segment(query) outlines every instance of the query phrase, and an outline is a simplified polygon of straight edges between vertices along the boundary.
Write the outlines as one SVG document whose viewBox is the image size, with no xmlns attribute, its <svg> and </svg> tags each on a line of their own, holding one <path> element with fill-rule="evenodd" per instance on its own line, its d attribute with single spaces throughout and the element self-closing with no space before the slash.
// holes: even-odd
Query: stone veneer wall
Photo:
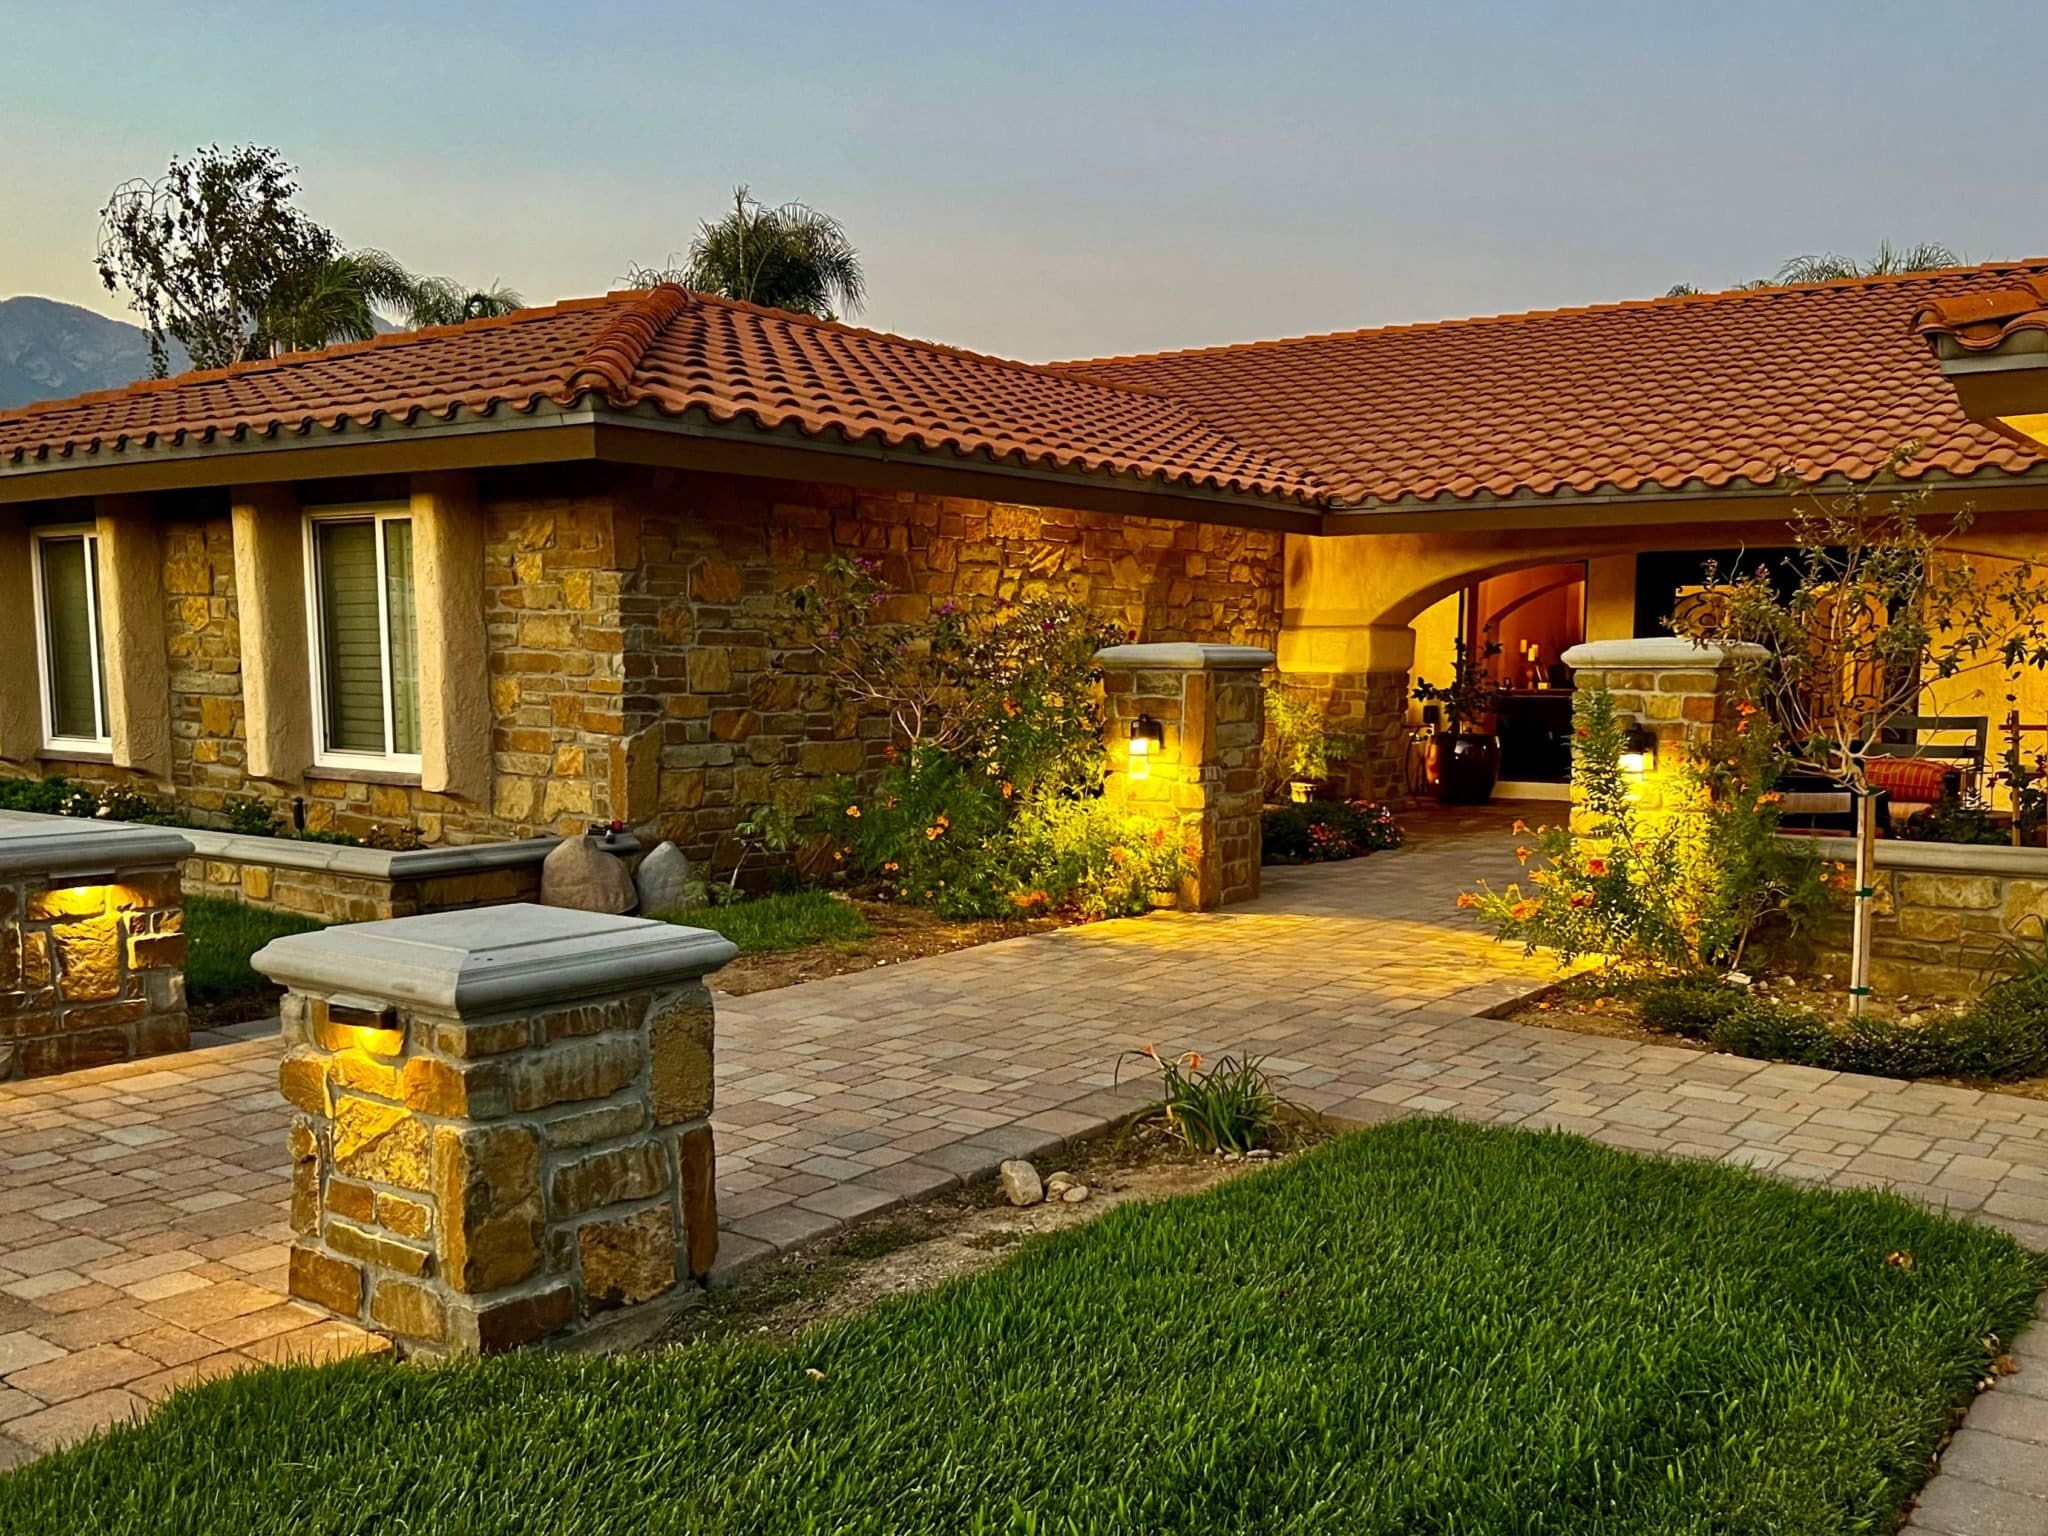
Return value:
<svg viewBox="0 0 2048 1536">
<path fill-rule="evenodd" d="M 50 842 L 35 827 L 24 828 L 11 819 L 0 825 L 0 1080 L 38 1076 L 184 1049 L 190 1044 L 183 975 L 185 956 L 181 889 L 176 857 L 183 841 L 148 829 L 115 828 L 103 823 L 57 836 L 94 849 L 83 864 L 41 864 L 13 856 L 21 846 L 12 833 Z M 104 849 L 110 865 L 95 869 Z M 116 854 L 114 844 L 133 844 Z"/>
<path fill-rule="evenodd" d="M 355 833 L 413 823 L 431 844 L 465 844 L 581 830 L 592 820 L 621 819 L 706 855 L 748 808 L 778 795 L 800 797 L 800 780 L 874 767 L 883 744 L 879 725 L 830 706 L 804 657 L 778 654 L 770 638 L 782 588 L 835 553 L 873 555 L 904 594 L 890 616 L 917 619 L 946 598 L 972 604 L 1043 593 L 1066 595 L 1113 616 L 1144 640 L 1234 641 L 1271 646 L 1280 624 L 1282 535 L 1262 531 L 823 485 L 615 467 L 484 472 L 477 482 L 486 528 L 484 581 L 492 732 L 492 789 L 486 805 L 388 780 L 312 772 L 295 785 L 248 781 L 233 543 L 225 496 L 185 495 L 161 500 L 173 725 L 171 792 L 184 808 L 215 813 L 231 795 L 258 795 L 284 814 L 303 796 L 307 828 Z M 51 760 L 6 768 L 108 780 L 133 777 L 101 763 Z M 403 483 L 353 489 L 353 499 L 402 499 Z"/>
<path fill-rule="evenodd" d="M 673 1298 L 682 1282 L 707 1276 L 718 1247 L 712 1130 L 714 1009 L 702 976 L 733 954 L 717 936 L 667 925 L 517 905 L 479 916 L 444 914 L 293 936 L 263 950 L 256 964 L 286 986 L 281 1092 L 293 1106 L 290 1295 L 392 1337 L 408 1353 L 490 1353 L 596 1327 L 614 1315 Z M 440 1001 L 408 1003 L 389 994 L 421 983 L 443 955 L 454 958 Z M 658 974 L 621 944 L 679 953 L 685 963 Z M 470 1007 L 471 992 L 551 988 L 546 1001 L 501 997 Z M 536 966 L 528 952 L 538 937 L 552 951 Z M 466 957 L 489 955 L 481 969 L 462 971 Z"/>
<path fill-rule="evenodd" d="M 2048 919 L 2048 850 L 1888 841 L 1877 844 L 1870 984 L 1882 995 L 1961 998 L 1978 994 L 1995 976 L 2001 948 L 2010 939 L 2038 942 Z M 1830 913 L 1813 934 L 1813 963 L 1845 976 L 1849 965 L 1851 898 L 1843 878 L 1829 882 Z M 1853 870 L 1854 843 L 1851 839 L 1817 838 L 1823 857 Z"/>
</svg>

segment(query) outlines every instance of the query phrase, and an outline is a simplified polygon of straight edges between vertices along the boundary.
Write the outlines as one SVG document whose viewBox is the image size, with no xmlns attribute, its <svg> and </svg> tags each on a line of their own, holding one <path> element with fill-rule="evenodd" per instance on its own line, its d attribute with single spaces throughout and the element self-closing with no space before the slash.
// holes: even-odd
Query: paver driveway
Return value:
<svg viewBox="0 0 2048 1536">
<path fill-rule="evenodd" d="M 1579 1131 L 1624 1147 L 1716 1158 L 1839 1186 L 1885 1185 L 2007 1228 L 2048 1249 L 2048 1103 L 1932 1085 L 1909 1085 L 1505 1023 L 1486 1014 L 1549 977 L 1548 965 L 1489 943 L 1454 911 L 1455 892 L 1479 874 L 1513 874 L 1497 821 L 1432 826 L 1411 848 L 1343 865 L 1270 872 L 1260 901 L 1212 915 L 1167 915 L 1043 934 L 738 999 L 720 997 L 718 1142 L 728 1269 L 857 1217 L 1101 1127 L 1137 1098 L 1137 1086 L 1112 1087 L 1118 1054 L 1136 1046 L 1264 1054 L 1298 1100 L 1354 1121 L 1419 1110 Z M 343 1352 L 360 1340 L 282 1300 L 287 1114 L 272 1085 L 275 1042 L 259 1039 L 164 1062 L 0 1088 L 0 1457 L 63 1442 L 192 1376 L 290 1352 Z M 2001 1488 L 2008 1463 L 2048 1464 L 2048 1360 L 1993 1395 L 2004 1438 L 1970 1429 L 1977 1481 L 1943 1477 L 1928 1501 L 1978 1511 L 1928 1530 L 2048 1529 L 2047 1481 L 2022 1493 Z"/>
</svg>

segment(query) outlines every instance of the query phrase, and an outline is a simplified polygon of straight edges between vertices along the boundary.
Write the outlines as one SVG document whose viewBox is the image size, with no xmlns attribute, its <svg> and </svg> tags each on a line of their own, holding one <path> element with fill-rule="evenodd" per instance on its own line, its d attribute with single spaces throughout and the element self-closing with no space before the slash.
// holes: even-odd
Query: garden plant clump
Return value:
<svg viewBox="0 0 2048 1536">
<path fill-rule="evenodd" d="M 1200 1052 L 1188 1051 L 1177 1057 L 1163 1057 L 1154 1045 L 1126 1055 L 1119 1060 L 1118 1077 L 1125 1061 L 1147 1061 L 1157 1070 L 1162 1096 L 1128 1118 L 1125 1130 L 1156 1119 L 1193 1152 L 1240 1155 L 1271 1150 L 1285 1120 L 1305 1121 L 1304 1112 L 1278 1094 L 1262 1059 L 1224 1056 L 1209 1064 Z"/>
<path fill-rule="evenodd" d="M 1731 982 L 1708 972 L 1660 978 L 1643 984 L 1633 995 L 1644 1027 L 1694 1040 L 1734 1053 L 1833 1070 L 1907 1078 L 1948 1077 L 1987 1082 L 2010 1082 L 2048 1074 L 2048 975 L 2011 976 L 1998 981 L 1973 1003 L 1900 1018 L 1876 1011 L 1834 1020 L 1813 1007 L 1771 997 L 1766 990 Z"/>
<path fill-rule="evenodd" d="M 1104 756 L 1098 651 L 1127 637 L 1078 604 L 1055 598 L 1029 598 L 975 614 L 948 600 L 916 620 L 888 618 L 904 601 L 885 584 L 875 561 L 838 559 L 788 596 L 788 642 L 811 657 L 838 701 L 885 716 L 892 731 L 883 771 L 870 782 L 847 777 L 826 785 L 806 812 L 799 833 L 825 838 L 839 864 L 881 895 L 931 906 L 949 918 L 982 918 L 1061 911 L 1092 918 L 1142 913 L 1178 884 L 1188 856 L 1180 837 L 1103 799 Z"/>
<path fill-rule="evenodd" d="M 545 1351 L 423 1368 L 362 1360 L 246 1373 L 177 1392 L 148 1417 L 0 1478 L 0 1530 L 98 1533 L 299 1532 L 311 1536 L 520 1532 L 890 1533 L 1185 1531 L 1227 1536 L 1423 1532 L 1877 1532 L 1893 1530 L 1938 1447 L 2033 1307 L 2043 1264 L 2008 1238 L 1880 1193 L 1805 1190 L 1728 1167 L 1642 1158 L 1577 1139 L 1414 1118 L 1345 1138 L 1185 1198 L 1127 1203 L 1080 1227 L 1022 1240 L 999 1267 L 778 1338 L 747 1330 L 681 1348 L 595 1357 Z"/>
<path fill-rule="evenodd" d="M 1268 864 L 1296 864 L 1344 860 L 1401 846 L 1405 834 L 1389 808 L 1376 802 L 1360 800 L 1304 803 L 1270 806 L 1263 812 L 1263 857 Z"/>
</svg>

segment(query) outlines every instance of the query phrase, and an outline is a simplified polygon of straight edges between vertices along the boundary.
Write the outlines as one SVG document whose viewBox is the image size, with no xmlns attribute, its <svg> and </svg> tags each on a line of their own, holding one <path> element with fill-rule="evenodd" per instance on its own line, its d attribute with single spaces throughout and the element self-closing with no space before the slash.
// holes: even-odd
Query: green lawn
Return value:
<svg viewBox="0 0 2048 1536">
<path fill-rule="evenodd" d="M 356 1363 L 215 1381 L 171 1398 L 149 1421 L 0 1479 L 0 1530 L 57 1532 L 536 1533 L 1291 1533 L 1884 1532 L 2002 1337 L 2025 1319 L 2043 1267 L 2002 1235 L 1942 1220 L 1885 1195 L 1812 1193 L 1725 1168 L 1641 1160 L 1579 1140 L 1419 1120 L 1384 1126 L 1200 1196 L 1116 1210 L 1086 1228 L 1029 1242 L 999 1269 L 817 1329 L 789 1347 L 740 1336 L 659 1356 L 595 1359 L 531 1356 L 438 1369 Z"/>
<path fill-rule="evenodd" d="M 858 941 L 869 936 L 871 929 L 857 907 L 824 891 L 813 890 L 770 895 L 725 906 L 706 906 L 661 916 L 682 925 L 710 929 L 730 938 L 742 954 L 770 953 L 835 941 Z"/>
<path fill-rule="evenodd" d="M 209 1005 L 270 984 L 249 966 L 249 958 L 272 939 L 287 934 L 303 932 L 322 926 L 314 920 L 222 899 L 192 895 L 183 902 L 187 941 L 186 990 L 188 1002 Z"/>
</svg>

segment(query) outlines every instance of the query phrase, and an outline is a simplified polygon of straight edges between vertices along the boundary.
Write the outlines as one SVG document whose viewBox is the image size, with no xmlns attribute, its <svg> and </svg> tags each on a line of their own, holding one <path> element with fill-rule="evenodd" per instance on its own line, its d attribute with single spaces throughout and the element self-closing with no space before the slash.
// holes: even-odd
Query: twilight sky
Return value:
<svg viewBox="0 0 2048 1536">
<path fill-rule="evenodd" d="M 660 263 L 744 180 L 767 201 L 801 198 L 843 220 L 867 261 L 872 326 L 1032 359 L 1124 352 L 1654 295 L 1680 279 L 1714 287 L 1770 272 L 1789 254 L 1938 238 L 1972 261 L 2048 254 L 2032 152 L 2048 122 L 2033 7 L 1993 0 L 1653 4 L 1135 0 L 661 6 L 612 0 L 443 4 L 0 3 L 1 296 L 32 292 L 124 315 L 90 267 L 98 211 L 111 187 L 205 141 L 274 143 L 301 167 L 302 206 L 349 243 L 384 247 L 417 270 L 514 285 L 533 303 L 603 291 L 635 260 Z"/>
</svg>

